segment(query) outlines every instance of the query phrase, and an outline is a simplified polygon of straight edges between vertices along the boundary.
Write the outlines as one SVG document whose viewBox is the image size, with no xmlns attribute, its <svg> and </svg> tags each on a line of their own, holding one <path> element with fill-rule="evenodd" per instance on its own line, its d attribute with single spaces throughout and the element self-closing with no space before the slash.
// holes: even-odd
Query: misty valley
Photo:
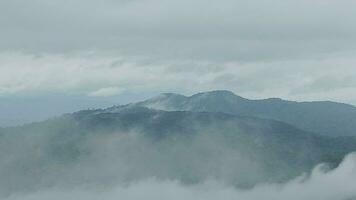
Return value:
<svg viewBox="0 0 356 200">
<path fill-rule="evenodd" d="M 100 109 L 89 109 L 66 114 L 43 121 L 12 127 L 0 128 L 0 198 L 8 200 L 27 199 L 182 199 L 241 199 L 245 200 L 270 199 L 337 199 L 344 200 L 356 198 L 356 155 L 352 153 L 356 148 L 356 108 L 350 105 L 331 102 L 295 102 L 278 99 L 251 100 L 240 97 L 229 91 L 218 90 L 187 96 L 170 93 L 166 93 L 144 101 Z M 346 187 L 339 187 L 342 182 Z"/>
</svg>

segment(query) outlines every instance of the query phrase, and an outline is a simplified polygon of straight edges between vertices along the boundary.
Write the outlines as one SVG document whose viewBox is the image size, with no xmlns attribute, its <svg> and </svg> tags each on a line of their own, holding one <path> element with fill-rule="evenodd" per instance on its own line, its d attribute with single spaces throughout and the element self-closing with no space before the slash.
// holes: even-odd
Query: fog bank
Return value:
<svg viewBox="0 0 356 200">
<path fill-rule="evenodd" d="M 68 189 L 57 187 L 25 194 L 15 194 L 2 200 L 43 200 L 47 199 L 58 200 L 64 199 L 69 200 L 85 199 L 90 200 L 99 200 L 103 199 L 110 200 L 118 199 L 133 200 L 169 199 L 174 200 L 182 199 L 191 200 L 211 200 L 215 199 L 254 200 L 268 199 L 281 200 L 289 199 L 290 200 L 344 200 L 356 198 L 356 154 L 352 153 L 346 157 L 339 167 L 331 171 L 326 172 L 322 164 L 317 166 L 309 177 L 301 176 L 284 184 L 278 184 L 260 185 L 248 190 L 238 189 L 213 180 L 204 183 L 193 185 L 183 185 L 176 181 L 164 181 L 153 178 L 136 182 L 126 186 L 116 186 L 108 188 L 102 188 L 93 186 Z"/>
</svg>

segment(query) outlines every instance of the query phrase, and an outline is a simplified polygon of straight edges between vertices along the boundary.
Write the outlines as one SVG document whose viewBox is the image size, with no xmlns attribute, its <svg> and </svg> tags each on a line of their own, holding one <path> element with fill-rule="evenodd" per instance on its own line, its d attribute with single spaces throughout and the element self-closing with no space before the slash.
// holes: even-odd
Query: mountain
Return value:
<svg viewBox="0 0 356 200">
<path fill-rule="evenodd" d="M 331 138 L 303 131 L 288 124 L 279 121 L 239 116 L 218 112 L 162 111 L 132 105 L 111 107 L 107 109 L 85 110 L 45 121 L 17 127 L 5 128 L 0 129 L 0 192 L 4 191 L 35 190 L 41 187 L 59 185 L 74 186 L 78 183 L 92 183 L 104 186 L 119 182 L 126 185 L 139 180 L 155 177 L 161 180 L 178 180 L 185 184 L 194 184 L 212 179 L 220 180 L 238 187 L 250 187 L 259 183 L 284 181 L 309 171 L 318 163 L 327 162 L 333 167 L 338 165 L 341 160 L 347 153 L 356 150 L 356 140 L 352 137 L 343 137 Z M 229 95 L 234 100 L 238 98 L 233 95 Z"/>
<path fill-rule="evenodd" d="M 182 95 L 170 93 L 166 93 L 154 98 L 140 102 L 134 105 L 157 109 L 171 111 L 193 111 L 220 112 L 242 116 L 251 116 L 260 118 L 271 119 L 285 122 L 304 130 L 317 133 L 322 135 L 333 136 L 356 136 L 356 107 L 345 104 L 326 101 L 306 102 L 301 102 L 287 101 L 276 98 L 257 100 L 251 100 L 240 97 L 229 91 L 212 91 L 196 94 L 188 97 Z"/>
</svg>

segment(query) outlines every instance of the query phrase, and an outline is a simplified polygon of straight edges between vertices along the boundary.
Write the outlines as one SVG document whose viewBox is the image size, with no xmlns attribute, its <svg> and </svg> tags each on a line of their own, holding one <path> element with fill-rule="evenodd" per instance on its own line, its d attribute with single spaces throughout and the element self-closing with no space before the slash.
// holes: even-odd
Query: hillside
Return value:
<svg viewBox="0 0 356 200">
<path fill-rule="evenodd" d="M 317 102 L 299 102 L 287 101 L 280 99 L 274 98 L 258 100 L 251 100 L 240 97 L 229 91 L 212 91 L 197 94 L 187 97 L 182 95 L 170 93 L 166 93 L 154 98 L 136 104 L 134 105 L 143 106 L 150 108 L 172 111 L 182 110 L 180 111 L 192 111 L 221 112 L 241 116 L 251 116 L 261 118 L 271 119 L 285 122 L 304 130 L 317 133 L 322 135 L 333 136 L 356 136 L 356 107 L 350 105 L 339 103 L 323 101 Z"/>
<path fill-rule="evenodd" d="M 23 190 L 35 189 L 42 186 L 64 184 L 69 186 L 78 182 L 84 182 L 105 185 L 117 183 L 128 184 L 137 180 L 154 177 L 164 180 L 178 180 L 185 184 L 193 184 L 212 179 L 220 180 L 238 187 L 249 187 L 259 183 L 284 181 L 309 171 L 317 164 L 323 162 L 329 162 L 332 166 L 336 166 L 346 154 L 356 149 L 356 143 L 354 138 L 330 138 L 309 133 L 282 122 L 251 117 L 240 117 L 223 113 L 179 111 L 161 111 L 135 106 L 123 106 L 114 108 L 95 110 L 85 110 L 46 121 L 13 128 L 0 129 L 0 174 L 3 178 L 0 182 L 0 191 Z"/>
</svg>

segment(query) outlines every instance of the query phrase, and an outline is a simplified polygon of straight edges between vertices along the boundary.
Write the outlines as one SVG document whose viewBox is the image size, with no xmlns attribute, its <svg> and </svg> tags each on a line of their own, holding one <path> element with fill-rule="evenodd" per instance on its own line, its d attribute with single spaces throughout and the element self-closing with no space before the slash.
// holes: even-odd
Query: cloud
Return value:
<svg viewBox="0 0 356 200">
<path fill-rule="evenodd" d="M 156 60 L 149 57 L 130 57 L 94 51 L 95 52 L 82 52 L 63 54 L 39 54 L 15 52 L 6 52 L 0 53 L 0 96 L 14 95 L 63 94 L 70 95 L 109 96 L 124 94 L 126 90 L 135 93 L 142 93 L 179 92 L 185 94 L 192 94 L 196 92 L 217 89 L 228 89 L 244 97 L 255 98 L 279 97 L 294 100 L 331 100 L 352 103 L 356 103 L 356 96 L 352 93 L 356 88 L 356 84 L 352 78 L 356 71 L 354 67 L 356 60 L 348 54 L 330 55 L 326 58 L 301 60 L 238 62 L 239 61 L 219 62 L 199 60 L 183 60 L 179 59 L 163 60 Z"/>
<path fill-rule="evenodd" d="M 102 129 L 88 127 L 91 131 L 80 130 L 86 126 L 61 118 L 55 123 L 48 121 L 42 125 L 38 124 L 16 129 L 8 133 L 2 132 L 0 143 L 0 174 L 2 178 L 0 182 L 0 200 L 82 199 L 122 199 L 126 200 L 155 199 L 229 199 L 254 200 L 264 199 L 319 200 L 339 200 L 352 199 L 356 194 L 356 154 L 351 152 L 335 170 L 327 171 L 324 165 L 318 165 L 309 175 L 309 170 L 301 176 L 287 182 L 276 184 L 277 177 L 270 170 L 264 171 L 260 164 L 265 163 L 267 158 L 277 158 L 265 151 L 262 155 L 252 156 L 255 148 L 237 138 L 225 137 L 209 128 L 203 129 L 195 137 L 177 133 L 168 138 L 158 141 L 141 132 L 139 128 L 112 134 Z M 254 188 L 244 189 L 236 186 L 245 183 L 253 182 Z M 284 165 L 280 164 L 280 170 L 276 170 L 278 176 L 290 173 L 284 170 Z M 90 124 L 97 122 L 91 120 Z"/>
<path fill-rule="evenodd" d="M 102 1 L 92 0 L 60 1 L 56 0 L 48 1 L 36 0 L 32 1 L 10 0 L 2 0 L 0 4 L 2 35 L 0 45 L 2 50 L 23 50 L 39 52 L 63 52 L 94 49 L 99 50 L 110 50 L 129 55 L 151 56 L 162 59 L 167 58 L 226 60 L 250 60 L 283 59 L 318 56 L 328 53 L 351 50 L 355 52 L 356 30 L 351 19 L 356 17 L 354 10 L 355 2 L 346 0 L 335 1 L 331 0 L 286 0 L 252 0 L 247 2 L 242 0 L 231 0 L 211 1 L 197 0 L 193 1 L 185 0 L 124 0 L 118 1 L 106 0 Z"/>
<path fill-rule="evenodd" d="M 105 87 L 107 88 L 102 88 L 100 89 L 89 93 L 88 96 L 98 96 L 105 97 L 118 95 L 124 91 L 119 90 L 121 89 L 120 88 L 114 87 Z"/>
<path fill-rule="evenodd" d="M 354 11 L 355 2 L 346 0 L 335 1 L 331 0 L 267 0 L 259 1 L 227 0 L 215 1 L 195 0 L 121 0 L 117 1 L 109 0 L 43 1 L 1 0 L 0 11 L 3 16 L 0 20 L 1 33 L 0 48 L 0 95 L 40 92 L 45 93 L 68 93 L 82 95 L 91 95 L 105 88 L 117 87 L 125 91 L 147 91 L 155 93 L 165 91 L 183 92 L 187 95 L 197 91 L 215 89 L 229 89 L 241 95 L 254 98 L 261 98 L 274 96 L 297 100 L 307 100 L 324 99 L 356 103 L 354 94 L 355 84 L 351 79 L 355 73 L 356 29 L 352 22 L 356 15 Z"/>
<path fill-rule="evenodd" d="M 68 189 L 58 188 L 47 189 L 25 194 L 15 194 L 2 200 L 34 200 L 51 199 L 55 200 L 68 199 L 83 199 L 94 200 L 105 199 L 109 200 L 113 199 L 137 200 L 166 199 L 209 200 L 217 199 L 254 200 L 267 199 L 282 200 L 286 199 L 295 200 L 343 200 L 356 198 L 356 158 L 355 154 L 350 154 L 339 167 L 332 171 L 326 172 L 320 166 L 315 168 L 313 173 L 309 178 L 301 177 L 284 184 L 268 184 L 257 186 L 255 188 L 246 190 L 234 188 L 212 180 L 204 183 L 193 185 L 183 185 L 175 181 L 164 181 L 156 179 L 152 179 L 142 180 L 127 186 L 117 186 L 110 188 L 102 188 L 98 187 L 90 188 L 80 187 Z"/>
</svg>

